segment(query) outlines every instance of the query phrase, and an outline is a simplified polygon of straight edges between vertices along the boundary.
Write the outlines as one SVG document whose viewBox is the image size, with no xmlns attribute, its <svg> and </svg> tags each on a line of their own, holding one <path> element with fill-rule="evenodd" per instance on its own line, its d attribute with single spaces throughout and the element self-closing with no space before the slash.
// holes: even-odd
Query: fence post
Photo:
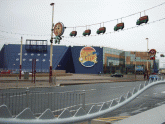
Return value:
<svg viewBox="0 0 165 124">
<path fill-rule="evenodd" d="M 83 92 L 82 95 L 82 107 L 85 111 L 85 92 Z"/>
<path fill-rule="evenodd" d="M 29 88 L 27 86 L 26 93 L 26 107 L 29 107 L 29 103 L 28 105 L 29 101 Z"/>
</svg>

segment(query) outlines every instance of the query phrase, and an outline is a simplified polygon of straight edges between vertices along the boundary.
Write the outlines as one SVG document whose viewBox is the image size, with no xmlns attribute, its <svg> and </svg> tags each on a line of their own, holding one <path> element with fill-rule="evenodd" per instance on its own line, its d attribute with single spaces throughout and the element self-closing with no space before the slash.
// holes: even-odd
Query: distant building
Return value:
<svg viewBox="0 0 165 124">
<path fill-rule="evenodd" d="M 131 51 L 126 51 L 110 48 L 103 48 L 103 55 L 104 69 L 104 73 L 112 73 L 119 72 L 128 74 L 131 73 L 135 73 L 135 64 L 136 66 L 136 73 L 139 74 L 143 74 L 147 69 L 147 58 L 149 58 L 147 52 Z M 148 60 L 148 69 L 150 73 L 151 69 L 152 67 L 153 69 L 153 60 Z"/>
</svg>

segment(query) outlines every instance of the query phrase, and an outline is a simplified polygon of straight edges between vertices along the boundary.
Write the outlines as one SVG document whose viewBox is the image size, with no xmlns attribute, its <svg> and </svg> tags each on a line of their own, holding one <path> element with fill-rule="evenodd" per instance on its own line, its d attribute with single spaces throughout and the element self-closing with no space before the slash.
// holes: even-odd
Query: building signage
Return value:
<svg viewBox="0 0 165 124">
<path fill-rule="evenodd" d="M 97 57 L 98 53 L 96 51 L 93 47 L 83 47 L 80 52 L 80 55 L 79 60 L 82 65 L 86 67 L 91 67 L 95 65 L 96 62 L 97 64 Z"/>
<path fill-rule="evenodd" d="M 150 60 L 155 60 L 156 49 L 155 51 L 155 49 L 151 49 L 149 52 L 150 56 Z"/>
<path fill-rule="evenodd" d="M 136 67 L 136 71 L 144 71 L 144 70 L 143 66 L 139 66 L 141 65 L 137 66 Z"/>
<path fill-rule="evenodd" d="M 65 27 L 64 29 L 64 26 L 62 22 L 59 22 L 55 24 L 54 29 L 54 34 L 59 37 L 62 35 L 63 35 Z"/>
</svg>

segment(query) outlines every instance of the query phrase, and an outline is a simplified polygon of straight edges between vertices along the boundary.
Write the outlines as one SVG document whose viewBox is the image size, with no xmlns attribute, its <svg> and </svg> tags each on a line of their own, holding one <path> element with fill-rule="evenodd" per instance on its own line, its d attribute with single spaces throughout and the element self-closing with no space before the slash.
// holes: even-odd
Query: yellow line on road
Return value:
<svg viewBox="0 0 165 124">
<path fill-rule="evenodd" d="M 94 119 L 94 120 L 98 120 L 101 121 L 99 120 L 106 121 L 115 121 L 124 119 L 129 117 L 131 116 L 118 116 L 120 117 L 115 117 L 103 118 Z"/>
</svg>

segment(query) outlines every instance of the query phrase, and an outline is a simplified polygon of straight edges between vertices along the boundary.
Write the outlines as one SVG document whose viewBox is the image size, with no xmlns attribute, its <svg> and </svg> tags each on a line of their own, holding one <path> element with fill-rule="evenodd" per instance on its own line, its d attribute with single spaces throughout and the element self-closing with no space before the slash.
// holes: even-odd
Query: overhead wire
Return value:
<svg viewBox="0 0 165 124">
<path fill-rule="evenodd" d="M 147 11 L 153 9 L 157 7 L 165 4 L 165 2 L 163 3 L 158 5 L 150 8 L 136 13 L 126 16 L 116 19 L 111 20 L 109 21 L 98 23 L 93 24 L 89 25 L 82 26 L 68 27 L 65 28 L 69 28 L 74 28 L 72 29 L 79 27 L 85 27 L 95 25 L 100 24 L 104 23 L 102 24 L 109 22 L 123 18 L 126 18 L 134 15 L 140 13 L 144 11 Z M 0 32 L 5 33 L 17 35 L 21 35 L 34 36 L 49 36 L 52 34 L 48 34 L 42 35 L 44 34 L 40 35 L 42 34 L 31 34 L 21 33 L 11 32 L 0 30 Z M 83 36 L 69 37 L 65 36 L 63 37 L 66 38 L 74 38 L 85 37 Z M 161 18 L 163 19 L 157 20 L 146 24 L 148 24 L 153 23 L 159 21 L 164 20 L 165 18 Z M 140 26 L 133 26 L 135 27 L 126 28 L 128 29 L 123 29 L 123 31 L 126 30 L 132 29 Z M 94 35 L 89 35 L 90 37 L 93 36 L 100 36 L 96 34 Z M 104 33 L 104 34 L 115 33 L 115 31 L 113 32 Z M 1 25 L 0 25 L 1 27 L 5 27 Z M 139 25 L 142 26 L 144 25 Z M 117 32 L 119 32 L 118 30 Z"/>
<path fill-rule="evenodd" d="M 65 36 L 61 36 L 64 38 L 80 38 L 84 37 L 82 38 L 86 37 L 84 38 L 95 36 L 105 35 L 106 33 L 106 35 L 109 34 L 116 33 L 127 30 L 139 27 L 147 25 L 158 22 L 159 21 L 165 20 L 165 18 L 161 18 L 163 19 L 159 19 L 148 23 L 141 25 L 137 25 L 139 26 L 135 25 L 137 26 L 127 28 L 119 31 L 118 29 L 118 31 L 108 32 L 107 32 L 103 34 L 97 34 L 86 36 L 79 36 L 73 37 Z M 0 32 L 11 34 L 16 35 L 17 34 L 23 36 L 21 35 L 32 36 L 51 36 L 49 35 L 39 35 L 29 34 L 17 33 L 4 31 L 0 30 Z"/>
<path fill-rule="evenodd" d="M 120 19 L 129 17 L 140 13 L 143 12 L 150 10 L 165 4 L 165 2 L 164 2 L 160 4 L 152 7 L 150 8 L 136 13 L 128 15 L 129 16 L 125 16 L 120 18 L 114 19 L 107 21 L 93 24 L 82 26 L 68 27 L 65 28 L 71 28 L 84 27 L 88 26 L 97 25 L 102 23 L 106 23 L 114 21 Z"/>
<path fill-rule="evenodd" d="M 118 32 L 127 30 L 139 27 L 147 25 L 158 22 L 159 21 L 165 20 L 165 18 L 161 18 L 163 19 L 159 19 L 145 24 L 141 25 L 137 25 L 133 27 L 131 27 L 121 30 L 111 32 L 107 32 L 101 35 L 107 34 L 116 33 Z M 100 36 L 100 34 L 96 35 L 98 34 L 94 35 L 84 36 L 78 36 L 74 37 L 62 36 L 65 38 L 75 38 L 86 37 L 99 36 Z"/>
</svg>

